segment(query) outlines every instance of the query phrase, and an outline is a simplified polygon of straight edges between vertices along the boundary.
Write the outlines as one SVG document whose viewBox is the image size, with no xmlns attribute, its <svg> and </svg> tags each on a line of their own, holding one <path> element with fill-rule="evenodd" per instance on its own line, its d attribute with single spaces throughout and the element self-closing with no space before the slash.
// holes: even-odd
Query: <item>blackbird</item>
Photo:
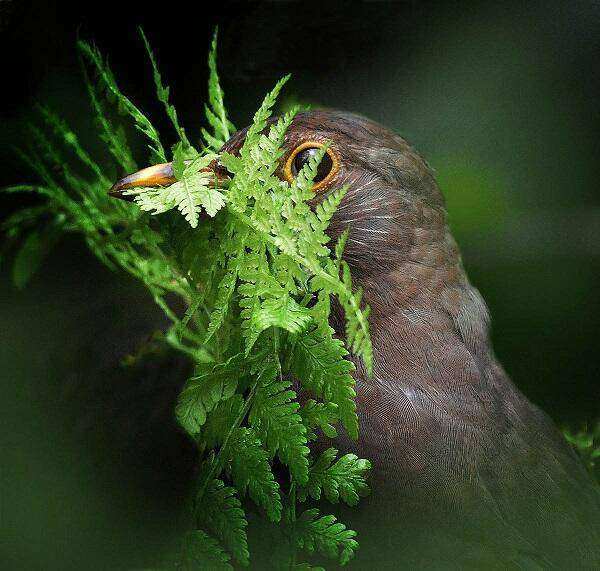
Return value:
<svg viewBox="0 0 600 571">
<path fill-rule="evenodd" d="M 345 255 L 356 285 L 364 289 L 364 299 L 372 308 L 370 319 L 374 358 L 373 376 L 369 377 L 361 363 L 356 363 L 357 403 L 360 431 L 358 443 L 340 437 L 335 446 L 372 460 L 372 495 L 342 516 L 360 532 L 361 546 L 355 564 L 357 568 L 458 569 L 600 569 L 600 492 L 549 417 L 526 399 L 510 380 L 495 357 L 489 338 L 489 317 L 485 302 L 466 277 L 459 250 L 448 226 L 444 200 L 428 163 L 402 138 L 374 122 L 353 114 L 329 110 L 316 110 L 298 114 L 285 136 L 285 152 L 277 175 L 291 181 L 312 153 L 327 141 L 330 145 L 314 182 L 316 200 L 344 184 L 350 187 L 333 219 L 329 234 L 333 239 L 348 227 L 349 233 Z M 167 183 L 174 180 L 170 163 L 149 168 L 120 180 L 111 191 L 117 197 L 125 187 Z M 236 154 L 245 140 L 244 129 L 225 143 L 223 150 Z M 339 308 L 334 308 L 330 323 L 341 334 L 344 328 Z M 227 176 L 222 166 L 214 166 L 217 176 Z"/>
</svg>

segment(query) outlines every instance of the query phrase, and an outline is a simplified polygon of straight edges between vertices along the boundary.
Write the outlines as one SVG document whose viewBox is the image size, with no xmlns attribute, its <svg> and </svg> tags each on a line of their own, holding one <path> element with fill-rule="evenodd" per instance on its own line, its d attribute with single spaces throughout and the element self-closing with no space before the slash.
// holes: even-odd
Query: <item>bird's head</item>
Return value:
<svg viewBox="0 0 600 571">
<path fill-rule="evenodd" d="M 447 255 L 447 232 L 443 199 L 429 166 L 402 138 L 376 123 L 357 115 L 331 110 L 316 110 L 299 113 L 294 119 L 285 136 L 284 152 L 276 175 L 290 182 L 312 153 L 321 145 L 328 143 L 327 153 L 320 164 L 314 187 L 316 202 L 332 190 L 347 184 L 348 191 L 332 220 L 329 230 L 330 237 L 334 239 L 346 228 L 350 229 L 345 253 L 345 258 L 356 277 L 362 282 L 376 279 L 381 275 L 400 271 L 403 264 L 410 262 L 430 267 L 443 263 Z M 121 190 L 138 186 L 166 185 L 175 182 L 172 165 L 168 163 L 147 168 L 122 179 L 111 188 L 111 194 L 123 198 Z M 246 130 L 242 130 L 232 136 L 222 149 L 235 155 L 244 143 Z M 226 177 L 228 173 L 222 166 L 215 164 L 212 169 L 218 177 Z"/>
</svg>

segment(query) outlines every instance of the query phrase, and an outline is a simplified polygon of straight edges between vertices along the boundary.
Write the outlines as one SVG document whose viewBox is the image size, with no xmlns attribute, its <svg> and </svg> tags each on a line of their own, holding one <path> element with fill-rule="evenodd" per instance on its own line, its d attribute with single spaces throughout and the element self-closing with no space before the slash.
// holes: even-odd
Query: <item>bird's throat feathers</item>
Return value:
<svg viewBox="0 0 600 571">
<path fill-rule="evenodd" d="M 461 379 L 468 383 L 468 377 L 479 378 L 482 371 L 495 364 L 488 335 L 489 318 L 486 306 L 478 291 L 470 284 L 463 268 L 458 247 L 450 232 L 443 207 L 418 200 L 396 201 L 380 219 L 369 216 L 370 233 L 366 224 L 350 225 L 347 256 L 352 268 L 355 284 L 363 289 L 365 302 L 371 307 L 370 323 L 375 357 L 375 376 L 400 376 L 427 384 L 454 383 Z M 364 254 L 365 242 L 372 255 L 367 258 Z M 356 253 L 360 246 L 362 250 L 360 262 Z"/>
</svg>

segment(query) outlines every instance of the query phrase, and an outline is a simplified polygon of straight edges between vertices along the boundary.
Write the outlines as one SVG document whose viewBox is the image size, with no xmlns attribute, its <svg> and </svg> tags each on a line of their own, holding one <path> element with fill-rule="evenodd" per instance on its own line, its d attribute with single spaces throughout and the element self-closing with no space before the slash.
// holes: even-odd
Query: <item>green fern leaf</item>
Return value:
<svg viewBox="0 0 600 571">
<path fill-rule="evenodd" d="M 230 551 L 235 559 L 243 565 L 248 565 L 249 557 L 246 529 L 248 524 L 243 510 L 234 488 L 225 486 L 222 481 L 215 479 L 209 485 L 207 490 L 202 499 L 202 504 L 197 507 L 199 525 L 209 530 L 221 540 L 226 549 Z"/>
<path fill-rule="evenodd" d="M 102 92 L 91 80 L 86 67 L 82 65 L 84 80 L 90 101 L 94 110 L 98 126 L 100 130 L 100 138 L 107 146 L 109 152 L 113 158 L 123 171 L 129 173 L 137 170 L 137 166 L 127 141 L 125 133 L 121 125 L 115 125 L 108 117 L 105 107 L 105 103 L 102 99 Z"/>
<path fill-rule="evenodd" d="M 256 307 L 251 314 L 247 324 L 247 354 L 256 340 L 262 332 L 270 327 L 277 327 L 293 333 L 298 333 L 304 330 L 310 323 L 312 318 L 309 310 L 301 306 L 292 298 L 288 295 L 281 295 L 280 297 L 267 299 L 261 302 L 259 307 Z"/>
<path fill-rule="evenodd" d="M 224 441 L 232 426 L 236 425 L 236 420 L 244 405 L 243 396 L 236 392 L 231 398 L 219 402 L 208 415 L 201 434 L 203 444 L 212 449 L 222 446 Z"/>
<path fill-rule="evenodd" d="M 240 262 L 239 257 L 231 257 L 228 262 L 228 266 L 224 275 L 219 284 L 217 295 L 211 315 L 205 338 L 205 343 L 208 342 L 215 333 L 222 325 L 225 319 L 229 309 L 229 304 L 235 290 Z"/>
<path fill-rule="evenodd" d="M 282 462 L 289 466 L 293 478 L 300 484 L 306 483 L 308 479 L 308 456 L 309 450 L 307 446 L 306 429 L 298 412 L 299 408 L 295 392 L 290 389 L 291 381 L 279 380 L 277 365 L 273 362 L 269 362 L 263 365 L 258 378 L 257 389 L 249 416 L 249 422 L 272 455 L 277 453 Z"/>
<path fill-rule="evenodd" d="M 164 105 L 166 113 L 182 142 L 186 148 L 192 147 L 185 133 L 185 130 L 180 126 L 176 110 L 174 106 L 169 101 L 170 88 L 163 85 L 162 80 L 155 57 L 148 41 L 141 27 L 139 27 L 139 31 L 146 49 L 149 58 L 152 66 L 154 80 L 158 99 Z"/>
<path fill-rule="evenodd" d="M 329 502 L 338 503 L 340 499 L 351 507 L 357 505 L 360 498 L 369 494 L 369 488 L 366 482 L 366 475 L 372 466 L 367 460 L 359 459 L 355 454 L 347 454 L 336 460 L 338 451 L 332 447 L 323 452 L 310 468 L 308 482 L 305 487 L 299 490 L 299 497 L 303 502 L 309 494 L 315 500 L 321 499 L 321 491 Z"/>
<path fill-rule="evenodd" d="M 310 441 L 317 439 L 317 433 L 312 429 L 319 428 L 327 438 L 336 438 L 338 434 L 334 424 L 339 420 L 338 407 L 335 403 L 329 402 L 325 403 L 316 401 L 312 399 L 308 399 L 302 406 L 300 410 L 300 414 L 307 429 L 307 439 Z"/>
<path fill-rule="evenodd" d="M 204 569 L 214 571 L 233 571 L 233 567 L 230 563 L 230 557 L 216 540 L 203 531 L 199 530 L 195 530 L 187 535 L 184 544 L 184 549 L 182 555 L 182 569 L 185 571 L 196 571 L 200 569 Z"/>
<path fill-rule="evenodd" d="M 356 532 L 347 528 L 343 523 L 337 521 L 333 515 L 319 517 L 318 509 L 310 509 L 305 511 L 297 518 L 295 526 L 295 541 L 299 548 L 305 549 L 311 553 L 316 552 L 333 559 L 338 559 L 341 565 L 345 565 L 354 555 L 358 545 L 355 539 Z"/>
<path fill-rule="evenodd" d="M 333 337 L 333 330 L 327 325 L 326 327 L 316 327 L 299 335 L 295 340 L 294 350 L 290 366 L 291 373 L 308 389 L 316 395 L 324 398 L 326 402 L 331 402 L 337 405 L 339 417 L 350 436 L 355 439 L 358 437 L 358 422 L 356 414 L 354 379 L 351 374 L 354 369 L 354 364 L 345 359 L 348 353 L 341 341 Z"/>
<path fill-rule="evenodd" d="M 189 379 L 179 396 L 175 411 L 176 417 L 181 426 L 191 435 L 197 434 L 206 421 L 206 415 L 221 401 L 230 398 L 235 392 L 240 375 L 241 355 L 236 355 L 224 363 L 216 366 L 208 373 Z"/>
<path fill-rule="evenodd" d="M 233 435 L 229 445 L 228 456 L 228 471 L 237 490 L 242 494 L 248 493 L 252 500 L 266 511 L 268 518 L 275 523 L 281 519 L 282 506 L 279 489 L 279 485 L 276 481 L 270 467 L 267 455 L 261 445 L 261 441 L 251 428 L 238 428 Z"/>
<path fill-rule="evenodd" d="M 167 187 L 141 187 L 124 190 L 125 195 L 133 196 L 136 203 L 142 210 L 157 214 L 163 213 L 177 207 L 193 229 L 197 227 L 200 214 L 203 208 L 209 216 L 213 217 L 225 204 L 225 196 L 218 190 L 210 186 L 214 177 L 212 173 L 201 170 L 214 160 L 215 155 L 204 155 L 196 158 L 183 168 L 180 179 Z"/>
<path fill-rule="evenodd" d="M 243 157 L 249 149 L 256 143 L 257 139 L 266 126 L 267 121 L 271 115 L 273 107 L 281 90 L 290 77 L 290 75 L 286 75 L 278 81 L 272 90 L 267 95 L 264 99 L 261 105 L 253 117 L 253 121 L 247 132 L 245 142 L 240 153 Z"/>
<path fill-rule="evenodd" d="M 224 104 L 223 93 L 220 83 L 217 71 L 217 30 L 215 30 L 208 59 L 209 71 L 209 105 L 205 105 L 205 114 L 209 123 L 213 129 L 213 135 L 204 130 L 202 131 L 210 147 L 216 151 L 229 139 L 231 133 L 236 130 L 232 123 L 229 121 Z"/>
<path fill-rule="evenodd" d="M 321 228 L 323 229 L 327 228 L 333 215 L 337 209 L 348 190 L 348 186 L 346 186 L 334 190 L 327 194 L 321 202 L 316 206 L 315 211 L 317 218 L 321 224 Z"/>
<path fill-rule="evenodd" d="M 114 97 L 121 108 L 133 119 L 135 127 L 147 137 L 150 141 L 149 147 L 155 155 L 158 162 L 166 162 L 166 155 L 164 149 L 157 131 L 149 120 L 120 90 L 117 85 L 111 70 L 104 61 L 99 51 L 93 46 L 84 41 L 80 40 L 78 43 L 78 48 L 85 58 L 95 67 L 99 77 L 105 87 Z"/>
</svg>

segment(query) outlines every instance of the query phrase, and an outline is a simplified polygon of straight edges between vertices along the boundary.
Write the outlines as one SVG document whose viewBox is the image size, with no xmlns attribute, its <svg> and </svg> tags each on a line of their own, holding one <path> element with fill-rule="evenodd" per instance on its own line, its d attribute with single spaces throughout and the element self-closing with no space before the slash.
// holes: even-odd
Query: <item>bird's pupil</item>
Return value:
<svg viewBox="0 0 600 571">
<path fill-rule="evenodd" d="M 299 173 L 312 156 L 316 154 L 319 149 L 315 147 L 309 147 L 298 152 L 293 161 L 292 173 L 295 177 Z M 328 153 L 325 153 L 317 169 L 317 172 L 313 182 L 318 183 L 324 179 L 330 172 L 333 166 L 332 160 Z"/>
</svg>

